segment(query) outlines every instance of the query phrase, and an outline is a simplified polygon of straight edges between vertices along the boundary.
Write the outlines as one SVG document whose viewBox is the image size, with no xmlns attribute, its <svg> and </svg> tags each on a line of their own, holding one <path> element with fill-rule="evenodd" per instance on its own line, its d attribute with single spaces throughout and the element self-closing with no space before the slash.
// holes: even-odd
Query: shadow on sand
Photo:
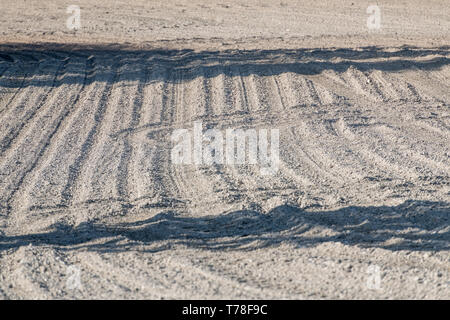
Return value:
<svg viewBox="0 0 450 320">
<path fill-rule="evenodd" d="M 0 87 L 13 88 L 31 86 L 52 86 L 66 84 L 84 84 L 94 81 L 110 81 L 109 73 L 119 73 L 122 81 L 142 80 L 142 73 L 146 72 L 145 82 L 157 81 L 174 82 L 188 81 L 198 77 L 212 78 L 222 74 L 229 76 L 247 76 L 251 74 L 261 76 L 271 76 L 289 72 L 305 75 L 315 75 L 327 70 L 344 72 L 351 67 L 365 72 L 375 70 L 394 72 L 413 69 L 434 70 L 449 64 L 450 46 L 431 48 L 421 48 L 405 46 L 394 48 L 388 48 L 373 46 L 357 48 L 303 49 L 196 51 L 187 49 L 171 50 L 140 50 L 111 45 L 67 45 L 47 44 L 35 45 L 18 43 L 0 45 L 0 75 L 6 75 L 9 69 L 11 79 L 6 78 L 0 83 Z M 32 75 L 39 76 L 25 81 L 18 81 L 19 75 L 23 78 Z M 70 61 L 71 67 L 70 72 L 65 72 L 67 67 Z M 55 65 L 60 67 L 55 74 Z"/>
<path fill-rule="evenodd" d="M 12 236 L 0 236 L 0 251 L 27 245 L 49 245 L 64 250 L 82 249 L 103 252 L 129 251 L 134 249 L 152 252 L 170 249 L 174 245 L 182 245 L 193 248 L 209 250 L 250 250 L 287 243 L 300 247 L 314 246 L 327 242 L 335 242 L 363 247 L 382 248 L 393 251 L 401 250 L 424 251 L 446 251 L 450 249 L 450 202 L 415 201 L 411 200 L 396 206 L 362 207 L 352 206 L 330 211 L 305 211 L 297 207 L 286 205 L 279 206 L 267 213 L 245 210 L 215 216 L 199 217 L 184 216 L 171 211 L 165 211 L 145 220 L 106 226 L 102 224 L 90 223 L 83 223 L 75 228 L 62 224 L 53 225 L 50 232 Z M 94 242 L 102 239 L 100 244 Z"/>
</svg>

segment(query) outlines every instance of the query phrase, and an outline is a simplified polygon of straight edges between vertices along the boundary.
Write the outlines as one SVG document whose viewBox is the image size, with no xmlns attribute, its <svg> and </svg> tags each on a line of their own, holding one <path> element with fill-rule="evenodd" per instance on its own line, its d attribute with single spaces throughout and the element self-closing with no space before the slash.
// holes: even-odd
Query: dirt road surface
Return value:
<svg viewBox="0 0 450 320">
<path fill-rule="evenodd" d="M 368 29 L 368 1 L 168 1 L 14 1 L 0 1 L 0 23 L 0 298 L 5 299 L 101 299 L 187 299 L 449 299 L 450 250 L 450 9 L 448 1 L 379 1 L 381 29 Z M 262 175 L 258 164 L 179 165 L 171 161 L 172 135 L 176 129 L 191 130 L 200 120 L 204 129 L 279 129 L 279 168 L 274 175 Z M 68 5 L 80 6 L 79 30 L 68 29 Z"/>
</svg>

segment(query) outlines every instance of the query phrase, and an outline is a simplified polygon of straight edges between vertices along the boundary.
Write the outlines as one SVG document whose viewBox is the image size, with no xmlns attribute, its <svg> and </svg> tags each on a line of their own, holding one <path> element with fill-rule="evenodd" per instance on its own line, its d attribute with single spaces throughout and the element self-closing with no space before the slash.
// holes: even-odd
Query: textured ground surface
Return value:
<svg viewBox="0 0 450 320">
<path fill-rule="evenodd" d="M 2 2 L 0 60 L 0 298 L 432 298 L 449 299 L 450 199 L 450 84 L 449 9 L 445 1 L 407 2 L 381 6 L 383 30 L 370 34 L 366 29 L 366 4 L 332 1 L 299 5 L 289 1 L 246 4 L 192 1 L 140 3 L 100 1 L 95 5 L 80 1 L 82 29 L 76 32 L 65 30 L 66 1 L 18 1 L 13 7 Z M 171 135 L 176 128 L 190 129 L 199 119 L 206 128 L 280 129 L 280 168 L 276 175 L 264 176 L 255 165 L 175 165 L 170 161 Z M 381 289 L 368 288 L 371 266 L 380 267 Z M 73 270 L 80 270 L 80 285 L 73 287 Z"/>
</svg>

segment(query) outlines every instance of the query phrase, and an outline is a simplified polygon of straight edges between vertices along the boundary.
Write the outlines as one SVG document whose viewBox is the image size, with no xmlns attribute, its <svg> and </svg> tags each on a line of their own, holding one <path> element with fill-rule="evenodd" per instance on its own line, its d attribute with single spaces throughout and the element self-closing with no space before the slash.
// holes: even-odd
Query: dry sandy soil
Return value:
<svg viewBox="0 0 450 320">
<path fill-rule="evenodd" d="M 368 31 L 366 7 L 372 2 L 360 1 L 130 1 L 0 1 L 0 36 L 0 299 L 36 298 L 41 299 L 63 298 L 246 299 L 335 299 L 450 299 L 449 276 L 450 214 L 450 9 L 448 1 L 378 1 L 381 11 L 381 30 Z M 171 162 L 171 133 L 178 128 L 190 129 L 200 119 L 206 128 L 280 129 L 280 168 L 275 175 L 263 176 L 256 165 L 176 165 Z M 73 3 L 81 7 L 81 29 L 75 32 L 66 28 L 66 8 Z M 373 280 L 379 275 L 380 287 L 375 289 Z"/>
</svg>

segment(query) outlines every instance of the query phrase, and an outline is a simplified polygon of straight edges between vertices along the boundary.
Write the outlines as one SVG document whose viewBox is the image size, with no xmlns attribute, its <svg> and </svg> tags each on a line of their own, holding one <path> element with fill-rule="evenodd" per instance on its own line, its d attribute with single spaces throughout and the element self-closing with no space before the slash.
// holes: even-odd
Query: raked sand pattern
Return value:
<svg viewBox="0 0 450 320">
<path fill-rule="evenodd" d="M 108 298 L 194 299 L 427 298 L 449 299 L 450 199 L 450 48 L 446 46 L 389 45 L 375 46 L 241 49 L 228 47 L 218 51 L 205 48 L 158 49 L 81 44 L 77 46 L 1 44 L 0 49 L 0 298 Z M 261 175 L 257 165 L 176 165 L 171 162 L 172 132 L 179 128 L 191 129 L 197 120 L 206 128 L 279 129 L 280 165 L 275 175 Z M 378 267 L 381 287 L 370 288 L 371 266 Z M 78 276 L 76 286 L 70 276 Z"/>
</svg>

